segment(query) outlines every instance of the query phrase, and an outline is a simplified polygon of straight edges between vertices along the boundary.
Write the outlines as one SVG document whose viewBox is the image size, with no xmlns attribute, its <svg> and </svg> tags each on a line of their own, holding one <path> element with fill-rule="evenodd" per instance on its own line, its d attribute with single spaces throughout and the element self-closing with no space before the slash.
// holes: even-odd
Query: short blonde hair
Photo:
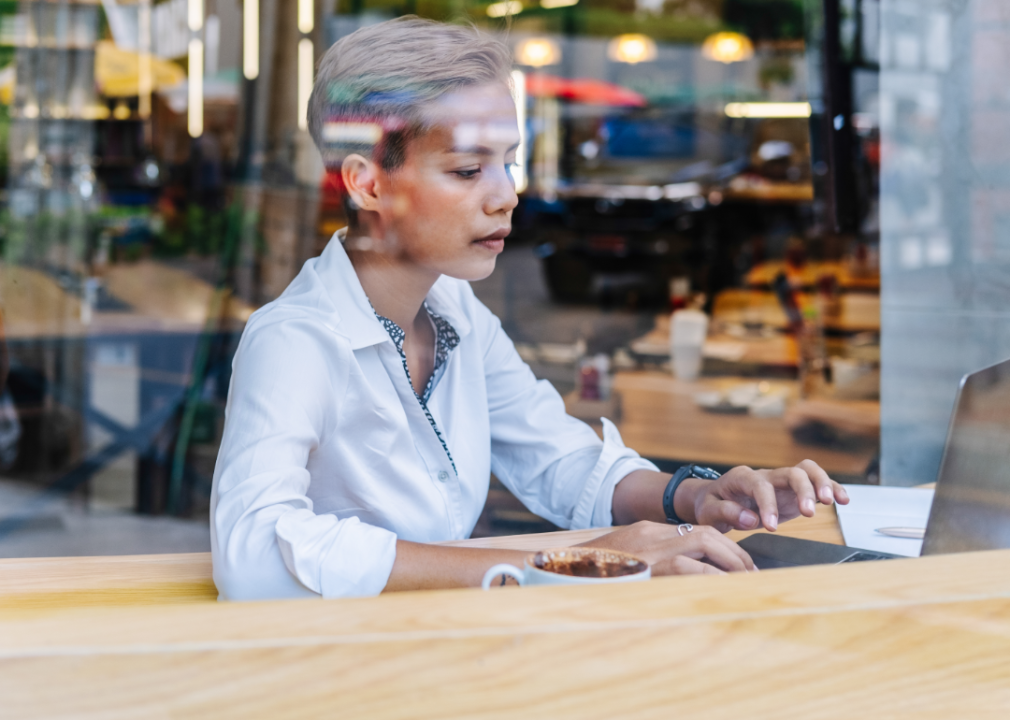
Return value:
<svg viewBox="0 0 1010 720">
<path fill-rule="evenodd" d="M 498 82 L 510 85 L 511 53 L 504 43 L 472 26 L 451 25 L 411 16 L 405 16 L 360 29 L 336 42 L 321 59 L 308 105 L 309 131 L 328 168 L 339 167 L 344 157 L 351 152 L 366 152 L 385 169 L 390 170 L 402 165 L 407 141 L 424 128 L 423 107 L 444 95 L 468 86 Z M 360 132 L 339 132 L 352 126 Z M 369 136 L 368 128 L 382 131 Z"/>
</svg>

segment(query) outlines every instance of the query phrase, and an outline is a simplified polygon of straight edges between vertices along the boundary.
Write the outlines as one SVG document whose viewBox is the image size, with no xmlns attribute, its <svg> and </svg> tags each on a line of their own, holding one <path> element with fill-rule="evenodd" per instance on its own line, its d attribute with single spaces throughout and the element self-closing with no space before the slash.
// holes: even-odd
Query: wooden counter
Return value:
<svg viewBox="0 0 1010 720">
<path fill-rule="evenodd" d="M 0 691 L 4 717 L 154 717 L 581 718 L 664 717 L 720 719 L 759 718 L 1003 718 L 1010 710 L 1010 550 L 916 559 L 771 571 L 743 575 L 664 578 L 645 583 L 588 587 L 506 588 L 487 593 L 475 590 L 404 593 L 366 599 L 43 610 L 0 610 Z"/>
<path fill-rule="evenodd" d="M 1010 708 L 1010 550 L 881 562 L 776 570 L 747 574 L 661 578 L 645 583 L 588 587 L 552 587 L 400 593 L 365 599 L 239 603 L 209 602 L 207 592 L 187 595 L 180 589 L 208 588 L 208 555 L 0 561 L 0 717 L 246 718 L 257 717 L 478 718 L 541 717 L 574 718 L 664 717 L 720 719 L 759 718 L 1004 718 Z M 603 531 L 595 530 L 453 543 L 528 549 L 570 543 Z M 817 517 L 783 524 L 783 532 L 827 540 L 839 537 L 833 510 L 822 507 Z M 47 595 L 63 603 L 39 603 Z"/>
</svg>

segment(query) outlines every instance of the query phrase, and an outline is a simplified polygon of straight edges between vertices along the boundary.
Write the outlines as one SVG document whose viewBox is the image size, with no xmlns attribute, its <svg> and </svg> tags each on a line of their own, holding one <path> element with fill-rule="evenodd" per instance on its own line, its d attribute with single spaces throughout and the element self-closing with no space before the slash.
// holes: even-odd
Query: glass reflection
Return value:
<svg viewBox="0 0 1010 720">
<path fill-rule="evenodd" d="M 350 218 L 335 166 L 350 153 L 368 151 L 397 128 L 368 119 L 335 115 L 318 127 L 322 153 L 313 144 L 308 92 L 325 49 L 355 29 L 407 12 L 449 22 L 473 22 L 505 39 L 514 54 L 513 83 L 521 141 L 512 175 L 521 198 L 497 274 L 474 285 L 478 296 L 498 315 L 532 369 L 566 395 L 570 412 L 598 424 L 601 414 L 618 420 L 631 445 L 662 463 L 782 465 L 819 454 L 841 479 L 861 480 L 876 451 L 879 313 L 874 213 L 855 233 L 837 234 L 827 227 L 813 188 L 823 172 L 809 115 L 818 113 L 818 75 L 810 70 L 809 18 L 800 2 L 572 2 L 378 5 L 356 0 L 264 6 L 254 0 L 174 1 L 136 4 L 20 1 L 1 16 L 4 150 L 3 261 L 0 270 L 5 343 L 4 392 L 0 399 L 0 491 L 11 494 L 0 515 L 0 553 L 106 552 L 101 527 L 137 513 L 191 521 L 125 536 L 115 552 L 205 549 L 208 496 L 236 343 L 251 312 L 274 299 Z M 697 309 L 709 316 L 699 381 L 679 382 L 671 374 L 671 311 Z M 496 485 L 478 532 L 510 532 L 547 528 Z M 875 108 L 857 104 L 852 117 L 866 157 L 878 157 Z M 876 17 L 864 1 L 858 38 L 869 49 Z M 53 518 L 63 536 L 28 533 L 37 518 Z M 863 166 L 867 197 L 874 198 L 874 166 Z M 474 129 L 459 125 L 455 141 L 464 145 Z"/>
</svg>

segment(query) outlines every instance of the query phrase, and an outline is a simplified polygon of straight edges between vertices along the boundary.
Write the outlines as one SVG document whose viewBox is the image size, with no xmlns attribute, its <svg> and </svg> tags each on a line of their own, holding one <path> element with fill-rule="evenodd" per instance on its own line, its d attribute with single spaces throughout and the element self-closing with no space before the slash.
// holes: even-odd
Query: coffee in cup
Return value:
<svg viewBox="0 0 1010 720">
<path fill-rule="evenodd" d="M 582 547 L 571 547 L 545 550 L 529 555 L 525 560 L 523 570 L 509 564 L 496 565 L 487 571 L 481 586 L 488 590 L 494 578 L 503 575 L 513 577 L 521 585 L 576 584 L 591 584 L 648 580 L 651 576 L 651 570 L 648 564 L 636 557 L 625 553 L 605 549 Z"/>
</svg>

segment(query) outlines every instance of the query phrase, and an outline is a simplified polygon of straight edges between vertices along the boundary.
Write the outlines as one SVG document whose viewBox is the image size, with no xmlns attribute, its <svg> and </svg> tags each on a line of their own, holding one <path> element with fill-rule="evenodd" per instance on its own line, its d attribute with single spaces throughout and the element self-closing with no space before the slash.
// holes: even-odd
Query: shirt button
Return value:
<svg viewBox="0 0 1010 720">
<path fill-rule="evenodd" d="M 438 476 L 439 481 L 444 482 L 446 482 L 449 478 L 449 474 L 445 471 L 444 470 L 439 472 L 437 478 Z"/>
</svg>

